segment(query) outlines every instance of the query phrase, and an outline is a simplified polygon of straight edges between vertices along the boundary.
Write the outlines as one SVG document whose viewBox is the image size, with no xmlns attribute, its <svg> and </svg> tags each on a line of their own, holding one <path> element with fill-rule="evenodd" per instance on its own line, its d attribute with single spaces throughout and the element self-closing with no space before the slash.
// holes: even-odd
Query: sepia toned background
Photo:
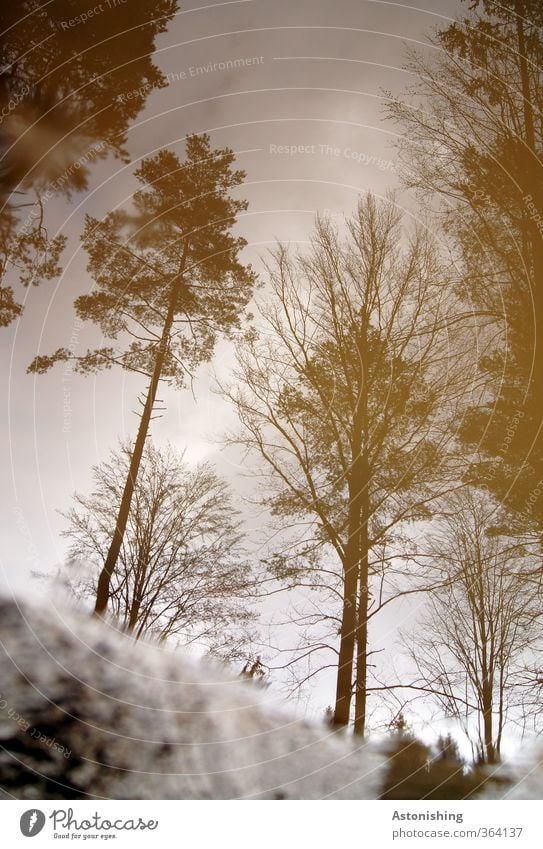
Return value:
<svg viewBox="0 0 543 849">
<path fill-rule="evenodd" d="M 114 370 L 83 378 L 62 364 L 41 376 L 25 373 L 34 357 L 64 346 L 78 356 L 102 342 L 97 329 L 76 319 L 72 301 L 92 288 L 80 235 L 86 214 L 100 218 L 113 209 L 128 209 L 137 183 L 133 173 L 141 159 L 167 147 L 182 157 L 187 134 L 209 132 L 213 147 L 231 147 L 246 177 L 233 195 L 249 200 L 248 210 L 241 214 L 235 230 L 249 242 L 242 255 L 261 275 L 266 295 L 263 256 L 279 241 L 306 249 L 317 213 L 329 215 L 338 224 L 355 209 L 359 195 L 371 191 L 380 200 L 392 189 L 407 225 L 434 229 L 432 216 L 402 184 L 398 144 L 402 130 L 385 116 L 389 96 L 399 96 L 415 79 L 405 67 L 407 49 L 415 48 L 433 60 L 437 48 L 428 44 L 429 35 L 466 11 L 464 4 L 450 0 L 424 0 L 416 6 L 378 0 L 273 0 L 239 0 L 210 4 L 195 2 L 179 10 L 157 39 L 153 61 L 165 77 L 165 86 L 145 92 L 138 86 L 117 91 L 119 105 L 145 95 L 143 107 L 129 124 L 126 147 L 130 162 L 88 157 L 89 186 L 68 198 L 54 193 L 45 205 L 50 236 L 62 233 L 68 237 L 60 277 L 23 291 L 24 315 L 0 333 L 2 352 L 2 491 L 3 542 L 1 554 L 0 586 L 5 592 L 56 599 L 48 583 L 35 575 L 54 572 L 67 556 L 68 542 L 61 535 L 67 524 L 59 511 L 69 510 L 74 491 L 88 492 L 92 484 L 92 466 L 105 460 L 119 439 L 132 439 L 137 426 L 138 397 L 144 388 L 140 377 Z M 231 343 L 220 340 L 212 363 L 199 369 L 193 386 L 177 392 L 164 386 L 159 393 L 166 409 L 152 424 L 153 441 L 160 446 L 169 442 L 183 451 L 189 464 L 208 459 L 231 485 L 242 513 L 251 560 L 268 556 L 271 533 L 265 509 L 252 504 L 258 485 L 251 473 L 251 463 L 238 448 L 223 446 L 225 433 L 238 427 L 234 409 L 216 392 L 216 382 L 229 378 L 235 360 Z M 400 600 L 381 614 L 371 640 L 394 659 L 399 630 L 415 624 L 423 603 L 416 597 Z M 271 596 L 260 603 L 261 654 L 269 660 L 274 646 L 286 650 L 295 637 L 293 626 L 277 630 L 276 624 L 283 619 L 284 598 Z M 332 699 L 334 672 L 330 669 L 290 701 L 303 714 L 320 718 Z M 421 735 L 450 730 L 446 719 L 431 725 L 432 709 L 419 703 L 413 712 Z M 104 27 L 111 10 L 106 2 L 88 8 Z M 286 675 L 279 671 L 272 685 L 273 697 L 281 702 Z M 477 365 L 479 354 L 476 343 L 467 353 L 466 368 Z M 75 36 L 85 22 L 72 21 L 61 29 Z M 403 671 L 406 660 L 398 659 L 394 673 Z M 504 753 L 516 743 L 505 739 Z"/>
</svg>

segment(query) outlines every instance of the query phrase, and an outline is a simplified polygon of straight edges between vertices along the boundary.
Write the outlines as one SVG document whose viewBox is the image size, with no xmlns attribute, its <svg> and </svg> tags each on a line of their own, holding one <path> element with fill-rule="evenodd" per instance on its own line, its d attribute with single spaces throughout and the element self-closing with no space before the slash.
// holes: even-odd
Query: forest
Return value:
<svg viewBox="0 0 543 849">
<path fill-rule="evenodd" d="M 282 58 L 272 29 L 295 29 L 282 6 L 253 20 L 237 7 L 188 18 L 175 0 L 105 5 L 91 16 L 79 0 L 22 0 L 1 10 L 0 143 L 0 329 L 5 345 L 4 511 L 21 563 L 3 551 L 2 594 L 35 596 L 145 642 L 216 663 L 342 739 L 388 741 L 391 769 L 382 798 L 437 798 L 468 798 L 542 732 L 543 654 L 543 8 L 538 0 L 444 2 L 447 14 L 415 22 L 417 35 L 383 51 L 374 82 L 366 68 L 362 17 L 344 35 L 310 33 L 308 45 L 290 31 Z M 352 91 L 373 86 L 378 103 L 369 118 Z M 204 20 L 227 35 L 202 48 Z M 329 30 L 330 4 L 322 3 L 314 30 Z M 289 48 L 307 63 L 286 74 Z M 343 84 L 335 65 L 350 55 Z M 345 0 L 344 18 L 359 13 Z M 325 102 L 332 118 L 315 117 Z"/>
</svg>

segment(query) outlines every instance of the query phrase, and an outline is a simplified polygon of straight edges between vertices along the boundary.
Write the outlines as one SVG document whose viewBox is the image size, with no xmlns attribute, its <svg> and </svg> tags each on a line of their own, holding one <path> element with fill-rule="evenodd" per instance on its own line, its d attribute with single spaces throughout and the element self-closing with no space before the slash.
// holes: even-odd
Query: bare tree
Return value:
<svg viewBox="0 0 543 849">
<path fill-rule="evenodd" d="M 369 620 L 390 601 L 399 568 L 411 545 L 404 534 L 408 523 L 426 517 L 432 500 L 453 485 L 458 478 L 450 448 L 449 425 L 470 386 L 470 363 L 463 354 L 469 332 L 455 315 L 455 299 L 436 246 L 421 226 L 406 236 L 392 197 L 381 203 L 369 196 L 362 198 L 342 234 L 327 220 L 318 218 L 310 249 L 296 255 L 280 244 L 268 263 L 269 297 L 260 307 L 261 332 L 238 348 L 238 383 L 223 389 L 237 410 L 243 430 L 230 438 L 264 460 L 261 472 L 267 483 L 261 499 L 284 525 L 295 522 L 303 535 L 299 546 L 286 559 L 280 552 L 270 559 L 271 573 L 289 587 L 305 587 L 313 598 L 310 614 L 296 614 L 296 622 L 310 626 L 325 622 L 326 634 L 309 643 L 300 656 L 306 659 L 330 650 L 337 673 L 334 724 L 349 724 L 353 686 L 356 692 L 355 732 L 365 732 Z M 356 677 L 352 679 L 356 647 Z"/>
<path fill-rule="evenodd" d="M 162 638 L 175 637 L 186 644 L 195 642 L 232 659 L 244 658 L 243 635 L 252 618 L 244 601 L 250 584 L 250 569 L 241 550 L 239 522 L 228 487 L 207 463 L 191 469 L 183 461 L 183 457 L 171 448 L 160 450 L 149 443 L 145 450 L 128 523 L 119 558 L 120 567 L 113 578 L 111 600 L 112 611 L 126 630 L 137 638 L 151 633 Z M 70 557 L 95 567 L 76 583 L 76 592 L 83 597 L 94 597 L 98 575 L 108 551 L 117 508 L 121 498 L 131 455 L 129 446 L 125 445 L 107 460 L 94 468 L 95 488 L 90 496 L 74 495 L 76 506 L 66 514 L 69 524 L 65 534 L 71 541 Z"/>
<path fill-rule="evenodd" d="M 449 514 L 440 521 L 440 529 L 431 536 L 433 566 L 441 578 L 441 586 L 430 595 L 425 614 L 417 624 L 410 651 L 419 677 L 415 685 L 431 693 L 446 715 L 458 721 L 472 742 L 476 762 L 493 764 L 499 760 L 502 740 L 507 722 L 524 722 L 524 669 L 540 642 L 540 625 L 542 580 L 536 555 L 515 539 L 502 536 L 497 525 L 496 504 L 485 494 L 469 489 L 450 497 L 448 505 Z"/>
</svg>

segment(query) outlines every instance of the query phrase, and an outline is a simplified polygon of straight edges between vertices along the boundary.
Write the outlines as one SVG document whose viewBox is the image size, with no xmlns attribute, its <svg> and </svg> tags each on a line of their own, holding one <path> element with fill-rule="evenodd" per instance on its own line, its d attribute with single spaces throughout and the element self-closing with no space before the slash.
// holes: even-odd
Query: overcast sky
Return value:
<svg viewBox="0 0 543 849">
<path fill-rule="evenodd" d="M 402 68 L 407 44 L 424 50 L 428 33 L 454 16 L 460 5 L 452 0 L 420 0 L 417 6 L 376 0 L 240 0 L 210 5 L 191 0 L 189 8 L 178 13 L 165 35 L 160 36 L 155 61 L 168 77 L 169 86 L 152 94 L 129 133 L 129 150 L 134 163 L 166 146 L 182 154 L 186 133 L 209 131 L 214 146 L 231 146 L 248 177 L 238 193 L 251 202 L 238 227 L 249 243 L 247 258 L 260 268 L 259 258 L 276 239 L 300 243 L 308 238 L 316 210 L 350 213 L 359 193 L 372 189 L 378 196 L 396 185 L 394 127 L 384 120 L 383 89 L 398 93 L 411 81 Z M 68 508 L 73 490 L 89 491 L 92 465 L 104 459 L 119 437 L 133 437 L 138 424 L 134 412 L 144 381 L 117 371 L 86 378 L 68 375 L 61 364 L 45 376 L 26 376 L 25 369 L 35 355 L 71 345 L 80 353 L 97 340 L 95 328 L 74 324 L 73 299 L 91 288 L 79 239 L 85 212 L 98 216 L 128 203 L 134 187 L 133 164 L 125 166 L 111 159 L 92 168 L 90 191 L 69 203 L 51 199 L 47 211 L 49 225 L 69 235 L 61 280 L 28 291 L 22 319 L 0 333 L 4 369 L 2 391 L 7 402 L 2 419 L 5 487 L 2 493 L 3 540 L 0 579 L 2 586 L 36 595 L 41 587 L 27 577 L 32 569 L 49 570 L 64 559 L 63 521 L 56 511 Z M 188 459 L 210 458 L 241 492 L 250 484 L 240 478 L 236 455 L 222 452 L 212 438 L 234 422 L 231 412 L 210 390 L 209 372 L 203 369 L 195 386 L 195 398 L 188 392 L 164 393 L 168 410 L 153 426 L 153 437 L 187 449 Z M 220 344 L 217 367 L 224 373 L 231 366 L 231 353 L 227 344 Z M 259 516 L 248 519 L 256 530 Z"/>
</svg>

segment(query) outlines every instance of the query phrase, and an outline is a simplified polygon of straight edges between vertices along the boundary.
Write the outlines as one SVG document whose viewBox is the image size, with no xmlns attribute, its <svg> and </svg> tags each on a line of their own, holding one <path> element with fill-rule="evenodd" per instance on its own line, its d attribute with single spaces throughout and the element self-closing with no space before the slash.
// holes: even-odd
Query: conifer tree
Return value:
<svg viewBox="0 0 543 849">
<path fill-rule="evenodd" d="M 473 0 L 462 17 L 437 31 L 433 43 L 438 50 L 430 58 L 411 52 L 407 68 L 418 80 L 401 98 L 391 99 L 390 114 L 401 126 L 401 147 L 405 164 L 405 179 L 435 209 L 441 209 L 445 230 L 457 250 L 463 292 L 470 309 L 476 309 L 482 326 L 480 368 L 490 389 L 459 421 L 459 433 L 475 459 L 466 478 L 493 493 L 505 506 L 523 514 L 522 522 L 540 533 L 543 526 L 543 392 L 543 127 L 540 119 L 543 94 L 543 14 L 540 0 L 507 0 L 501 3 Z"/>
<path fill-rule="evenodd" d="M 231 233 L 238 214 L 247 208 L 247 202 L 233 198 L 229 192 L 243 181 L 244 171 L 233 170 L 234 154 L 229 148 L 212 150 L 208 134 L 187 137 L 185 159 L 181 162 L 174 152 L 164 150 L 144 160 L 135 173 L 142 187 L 133 196 L 133 211 L 113 211 L 101 221 L 88 216 L 82 238 L 89 257 L 88 269 L 94 282 L 92 293 L 76 298 L 75 307 L 78 318 L 95 323 L 113 343 L 77 357 L 63 347 L 50 356 L 37 356 L 28 371 L 42 374 L 58 361 L 75 360 L 74 371 L 87 375 L 116 365 L 150 378 L 111 545 L 98 582 L 95 612 L 101 616 L 107 608 L 111 579 L 119 554 L 160 381 L 181 388 L 197 366 L 211 358 L 218 335 L 239 328 L 244 309 L 251 297 L 256 277 L 250 267 L 242 264 L 238 255 L 247 242 Z"/>
</svg>

